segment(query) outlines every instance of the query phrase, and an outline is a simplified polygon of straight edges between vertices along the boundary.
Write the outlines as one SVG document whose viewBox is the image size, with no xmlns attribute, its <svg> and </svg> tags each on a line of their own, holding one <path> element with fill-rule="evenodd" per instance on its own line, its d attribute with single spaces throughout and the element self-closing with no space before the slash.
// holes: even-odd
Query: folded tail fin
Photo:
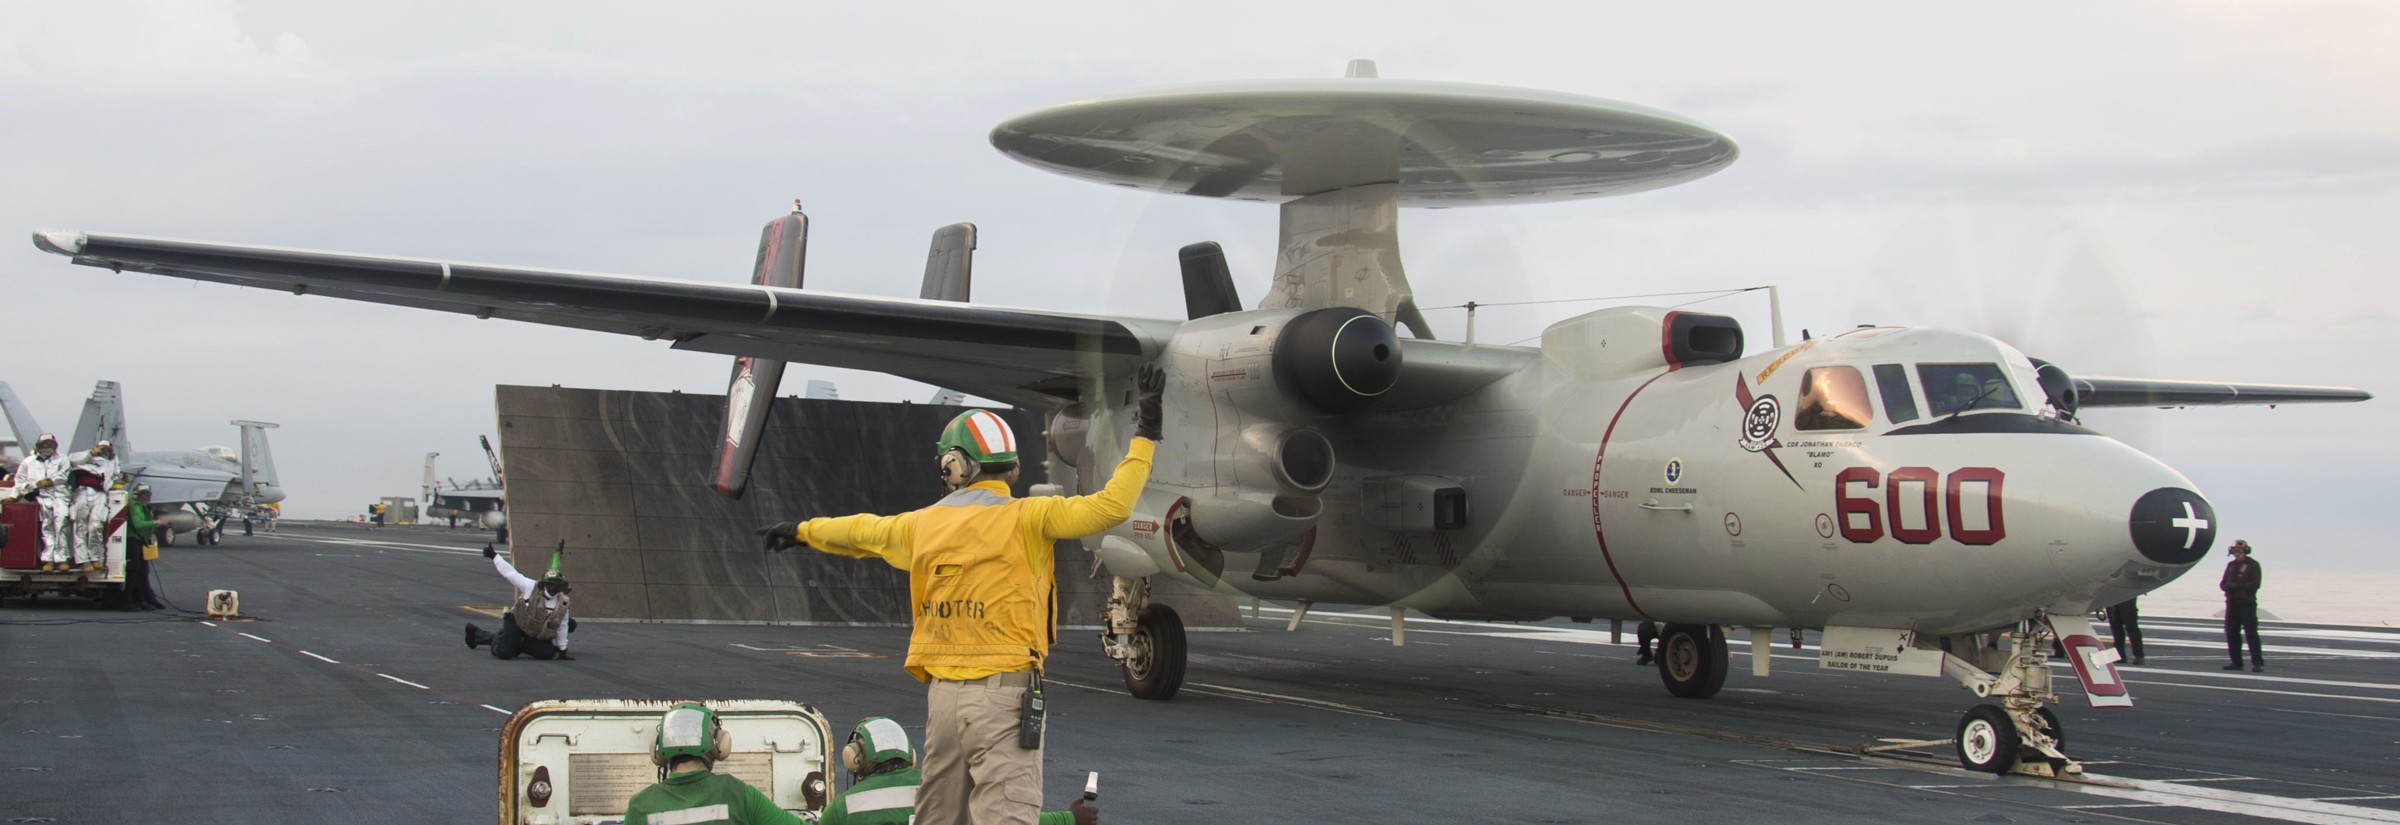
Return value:
<svg viewBox="0 0 2400 825">
<path fill-rule="evenodd" d="M 726 416 L 720 435 L 720 451 L 713 487 L 721 494 L 737 500 L 744 494 L 770 409 L 781 382 L 785 365 L 783 361 L 744 356 L 736 358 L 728 388 Z M 765 286 L 796 288 L 802 286 L 806 251 L 807 219 L 796 203 L 792 213 L 776 218 L 763 228 L 752 282 Z"/>
</svg>

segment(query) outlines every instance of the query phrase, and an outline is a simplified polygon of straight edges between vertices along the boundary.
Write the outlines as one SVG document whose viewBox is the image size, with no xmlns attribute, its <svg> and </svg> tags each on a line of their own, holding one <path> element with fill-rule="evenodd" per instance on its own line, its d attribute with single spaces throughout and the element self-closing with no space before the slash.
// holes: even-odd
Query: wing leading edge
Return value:
<svg viewBox="0 0 2400 825">
<path fill-rule="evenodd" d="M 676 349 L 760 357 L 888 373 L 1023 406 L 1053 407 L 1076 399 L 1082 379 L 1126 374 L 1161 351 L 1176 322 L 820 292 L 741 284 L 505 267 L 481 264 L 73 232 L 35 232 L 35 246 L 81 265 L 574 328 L 671 341 Z"/>
</svg>

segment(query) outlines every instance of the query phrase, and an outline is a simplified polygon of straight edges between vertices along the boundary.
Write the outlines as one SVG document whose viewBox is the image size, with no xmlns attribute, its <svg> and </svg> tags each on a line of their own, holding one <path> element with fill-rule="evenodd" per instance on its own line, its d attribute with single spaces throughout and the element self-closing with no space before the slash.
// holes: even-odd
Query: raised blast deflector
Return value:
<svg viewBox="0 0 2400 825">
<path fill-rule="evenodd" d="M 739 500 L 747 486 L 751 469 L 785 366 L 784 361 L 744 356 L 736 358 L 729 383 L 726 412 L 719 440 L 719 453 L 712 486 L 719 494 Z M 763 228 L 752 282 L 764 286 L 797 288 L 802 286 L 806 251 L 807 217 L 796 208 L 792 213 L 776 218 Z"/>
</svg>

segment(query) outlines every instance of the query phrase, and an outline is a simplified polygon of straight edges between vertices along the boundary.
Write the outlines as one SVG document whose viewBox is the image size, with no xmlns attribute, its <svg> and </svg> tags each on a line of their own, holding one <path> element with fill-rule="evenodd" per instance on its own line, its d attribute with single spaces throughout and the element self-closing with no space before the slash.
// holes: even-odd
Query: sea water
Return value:
<svg viewBox="0 0 2400 825">
<path fill-rule="evenodd" d="M 2375 571 L 2280 568 L 2262 563 L 2262 587 L 2259 598 L 2261 620 L 2377 627 L 2400 627 L 2400 571 Z M 2139 598 L 2139 610 L 2144 617 L 2181 618 L 2217 618 L 2223 615 L 2224 599 L 2218 587 L 2223 565 L 2204 563 L 2158 590 Z"/>
</svg>

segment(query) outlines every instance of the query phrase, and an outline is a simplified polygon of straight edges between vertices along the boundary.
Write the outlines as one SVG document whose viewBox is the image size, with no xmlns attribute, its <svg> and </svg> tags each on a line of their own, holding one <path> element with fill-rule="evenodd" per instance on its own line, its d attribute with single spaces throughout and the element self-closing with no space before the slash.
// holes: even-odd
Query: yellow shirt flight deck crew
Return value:
<svg viewBox="0 0 2400 825">
<path fill-rule="evenodd" d="M 1053 542 L 1096 535 L 1126 520 L 1149 475 L 1155 443 L 1135 437 L 1103 490 L 1088 496 L 1011 498 L 1006 484 L 989 479 L 961 488 L 930 507 L 891 516 L 869 514 L 813 519 L 800 523 L 794 537 L 819 551 L 853 557 L 877 557 L 910 574 L 913 627 L 905 666 L 916 679 L 962 681 L 1039 667 L 1055 637 L 1056 611 Z"/>
</svg>

